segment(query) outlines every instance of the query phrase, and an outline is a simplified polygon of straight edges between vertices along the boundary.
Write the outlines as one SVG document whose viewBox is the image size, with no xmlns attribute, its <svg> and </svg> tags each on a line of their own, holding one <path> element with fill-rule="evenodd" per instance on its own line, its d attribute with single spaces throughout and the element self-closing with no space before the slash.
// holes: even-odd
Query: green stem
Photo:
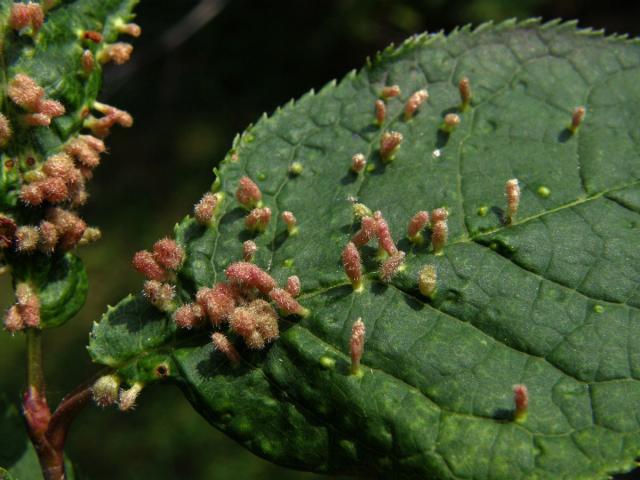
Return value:
<svg viewBox="0 0 640 480">
<path fill-rule="evenodd" d="M 29 387 L 35 387 L 40 394 L 44 396 L 44 377 L 42 363 L 42 332 L 37 329 L 30 328 L 26 330 L 27 344 L 27 379 Z"/>
</svg>

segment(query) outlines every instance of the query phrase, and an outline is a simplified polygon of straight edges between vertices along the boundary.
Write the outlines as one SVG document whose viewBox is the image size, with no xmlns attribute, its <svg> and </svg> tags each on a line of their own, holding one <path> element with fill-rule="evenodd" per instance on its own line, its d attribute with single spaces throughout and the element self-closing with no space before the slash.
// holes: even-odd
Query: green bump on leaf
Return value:
<svg viewBox="0 0 640 480">
<path fill-rule="evenodd" d="M 149 366 L 165 360 L 171 366 L 171 375 L 205 419 L 260 455 L 293 468 L 368 476 L 441 479 L 600 478 L 634 468 L 640 449 L 640 365 L 640 228 L 640 150 L 637 127 L 640 123 L 640 42 L 575 29 L 575 23 L 526 21 L 459 29 L 451 34 L 419 35 L 374 57 L 365 68 L 285 106 L 270 118 L 263 118 L 233 145 L 238 161 L 225 161 L 217 171 L 220 190 L 232 196 L 241 176 L 267 175 L 260 188 L 275 217 L 286 209 L 296 213 L 301 235 L 291 240 L 272 226 L 258 238 L 257 265 L 268 270 L 281 287 L 292 272 L 301 279 L 300 304 L 311 312 L 306 318 L 280 321 L 280 338 L 261 351 L 250 351 L 229 334 L 243 360 L 235 369 L 209 342 L 211 330 L 177 331 L 171 319 L 138 297 L 129 297 L 107 312 L 92 334 L 90 349 L 94 361 L 114 367 L 128 382 L 149 381 Z M 184 270 L 180 271 L 177 292 L 182 302 L 192 301 L 196 289 L 224 280 L 224 268 L 241 257 L 244 223 L 228 201 L 216 226 L 202 227 L 188 217 L 177 226 L 176 236 L 188 253 Z M 356 296 L 340 265 L 341 251 L 360 226 L 353 214 L 353 201 L 381 211 L 399 248 L 406 252 L 405 269 L 385 285 L 377 281 L 376 243 L 361 248 L 365 285 Z M 388 102 L 388 129 L 404 135 L 399 161 L 385 164 L 378 155 L 382 131 L 370 128 L 371 110 L 379 92 L 392 82 L 408 93 L 428 87 L 430 102 L 409 122 L 402 121 L 403 102 Z M 431 210 L 447 204 L 449 236 L 442 255 L 435 257 L 429 245 L 413 246 L 405 239 L 408 221 L 418 209 Z M 452 81 L 467 76 L 473 86 L 473 105 L 451 136 L 439 132 L 443 114 L 459 108 L 458 86 Z M 504 184 L 512 177 L 529 186 L 543 185 L 554 193 L 543 200 L 535 190 L 524 189 L 514 223 L 504 226 Z M 354 317 L 364 319 L 368 328 L 360 378 L 350 375 L 349 341 Z M 427 303 L 419 291 L 419 271 L 429 263 L 438 269 L 438 295 Z M 526 422 L 514 423 L 513 385 L 524 384 L 530 394 Z M 376 174 L 349 175 L 343 159 L 365 151 Z M 577 135 L 566 135 L 568 112 L 583 104 L 590 114 Z M 305 173 L 294 179 L 288 173 L 290 163 L 304 157 Z M 294 258 L 294 272 L 284 264 Z"/>
</svg>

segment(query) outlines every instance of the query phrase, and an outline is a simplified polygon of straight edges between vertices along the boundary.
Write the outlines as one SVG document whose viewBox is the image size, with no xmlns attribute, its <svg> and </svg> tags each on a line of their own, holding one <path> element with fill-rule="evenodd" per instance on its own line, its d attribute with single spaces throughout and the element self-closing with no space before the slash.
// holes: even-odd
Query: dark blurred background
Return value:
<svg viewBox="0 0 640 480">
<path fill-rule="evenodd" d="M 142 0 L 137 10 L 144 36 L 134 41 L 135 51 L 132 61 L 124 67 L 108 67 L 102 100 L 133 113 L 135 125 L 129 130 L 116 130 L 108 140 L 110 150 L 90 187 L 91 201 L 83 213 L 90 224 L 102 227 L 103 240 L 80 251 L 88 269 L 91 286 L 87 305 L 70 324 L 45 336 L 46 375 L 53 403 L 95 370 L 85 350 L 88 332 L 108 304 L 115 304 L 124 294 L 141 289 L 142 280 L 128 265 L 134 251 L 150 246 L 155 239 L 170 233 L 175 222 L 187 213 L 213 180 L 212 170 L 230 147 L 234 136 L 264 113 L 364 64 L 365 59 L 392 42 L 398 43 L 414 32 L 449 30 L 458 25 L 517 17 L 580 19 L 580 25 L 637 36 L 639 32 L 640 2 L 569 0 L 253 0 Z M 176 388 L 151 387 L 143 392 L 136 411 L 122 415 L 114 409 L 89 408 L 76 422 L 68 443 L 68 453 L 82 472 L 92 479 L 265 479 L 312 479 L 321 477 L 276 467 L 249 453 L 208 425 L 189 405 Z M 24 339 L 0 332 L 0 391 L 17 398 L 24 376 Z M 8 278 L 0 278 L 0 307 L 2 311 L 12 300 Z"/>
</svg>

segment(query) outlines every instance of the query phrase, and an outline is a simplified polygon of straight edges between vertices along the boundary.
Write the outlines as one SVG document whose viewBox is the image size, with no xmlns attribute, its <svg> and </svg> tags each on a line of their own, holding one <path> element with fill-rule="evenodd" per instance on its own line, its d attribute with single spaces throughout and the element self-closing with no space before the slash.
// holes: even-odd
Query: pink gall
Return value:
<svg viewBox="0 0 640 480">
<path fill-rule="evenodd" d="M 362 153 L 357 153 L 353 155 L 351 165 L 351 169 L 354 173 L 358 174 L 363 172 L 367 164 L 365 157 Z"/>
<path fill-rule="evenodd" d="M 218 326 L 226 322 L 233 312 L 236 305 L 235 291 L 230 285 L 222 283 L 218 283 L 211 288 L 203 287 L 196 294 L 196 302 L 200 305 L 212 324 Z"/>
<path fill-rule="evenodd" d="M 166 283 L 162 283 L 156 280 L 148 280 L 144 282 L 143 293 L 150 303 L 160 310 L 165 312 L 173 310 L 174 306 L 173 301 L 175 297 L 175 288 L 173 285 Z"/>
<path fill-rule="evenodd" d="M 51 122 L 51 118 L 47 115 L 40 113 L 33 113 L 29 114 L 26 114 L 21 117 L 23 122 L 26 126 L 35 127 L 46 127 L 50 126 Z"/>
<path fill-rule="evenodd" d="M 226 356 L 230 363 L 236 365 L 240 363 L 241 359 L 240 355 L 236 349 L 226 336 L 221 333 L 217 332 L 212 334 L 211 339 L 215 349 L 219 351 Z"/>
<path fill-rule="evenodd" d="M 38 225 L 40 243 L 39 241 L 39 250 L 44 253 L 48 254 L 52 254 L 58 242 L 59 238 L 58 230 L 54 224 L 48 221 L 43 221 Z"/>
<path fill-rule="evenodd" d="M 116 27 L 119 33 L 127 34 L 135 38 L 139 37 L 141 35 L 142 31 L 140 26 L 134 23 L 127 23 L 119 22 Z"/>
<path fill-rule="evenodd" d="M 177 308 L 174 314 L 174 320 L 179 328 L 188 329 L 197 328 L 203 325 L 205 317 L 204 309 L 197 303 L 188 303 Z"/>
<path fill-rule="evenodd" d="M 16 287 L 16 295 L 18 311 L 26 327 L 36 328 L 40 328 L 40 302 L 37 296 L 31 287 L 26 283 L 19 283 Z"/>
<path fill-rule="evenodd" d="M 307 316 L 309 312 L 296 301 L 290 293 L 283 289 L 279 288 L 275 288 L 269 292 L 270 298 L 274 301 L 278 308 L 287 315 L 292 315 Z"/>
<path fill-rule="evenodd" d="M 19 73 L 10 81 L 7 89 L 7 93 L 10 99 L 19 106 L 28 111 L 33 112 L 38 111 L 39 104 L 45 93 L 43 88 L 38 85 L 32 78 L 27 75 Z"/>
<path fill-rule="evenodd" d="M 386 86 L 382 89 L 381 96 L 382 98 L 386 100 L 386 99 L 398 96 L 401 94 L 401 90 L 399 86 L 397 85 L 394 85 L 390 86 Z"/>
<path fill-rule="evenodd" d="M 429 224 L 429 213 L 426 211 L 419 211 L 412 217 L 409 223 L 407 231 L 409 240 L 413 243 L 417 245 L 421 245 L 424 241 L 422 234 L 422 230 Z"/>
<path fill-rule="evenodd" d="M 4 327 L 6 331 L 12 334 L 19 331 L 23 330 L 25 327 L 24 321 L 21 316 L 19 311 L 17 305 L 12 305 L 6 312 L 4 318 Z"/>
<path fill-rule="evenodd" d="M 418 278 L 418 282 L 419 292 L 426 297 L 431 298 L 435 295 L 437 284 L 437 273 L 435 265 L 426 265 L 420 270 Z"/>
<path fill-rule="evenodd" d="M 41 99 L 38 105 L 38 113 L 45 115 L 52 118 L 58 117 L 63 115 L 66 111 L 65 107 L 59 102 L 55 100 L 47 99 Z"/>
<path fill-rule="evenodd" d="M 440 128 L 442 132 L 449 134 L 461 123 L 461 119 L 459 115 L 454 113 L 449 113 L 445 115 L 445 116 L 442 124 Z"/>
<path fill-rule="evenodd" d="M 572 121 L 569 129 L 572 133 L 576 133 L 583 121 L 586 113 L 585 107 L 579 106 L 574 109 L 572 115 Z"/>
<path fill-rule="evenodd" d="M 506 181 L 505 188 L 505 194 L 507 198 L 506 223 L 511 224 L 517 213 L 520 201 L 520 190 L 519 183 L 517 179 L 511 179 Z"/>
<path fill-rule="evenodd" d="M 295 275 L 288 277 L 287 281 L 286 290 L 292 297 L 296 297 L 300 294 L 301 288 L 301 283 L 299 277 Z"/>
<path fill-rule="evenodd" d="M 432 242 L 433 250 L 436 255 L 441 255 L 448 238 L 448 223 L 447 225 L 448 214 L 447 210 L 443 208 L 439 208 L 432 211 L 431 218 L 431 222 L 432 234 L 431 238 Z"/>
<path fill-rule="evenodd" d="M 254 288 L 265 294 L 269 294 L 269 292 L 277 286 L 275 280 L 266 272 L 259 267 L 251 263 L 245 262 L 236 262 L 227 267 L 225 274 L 230 281 L 244 288 Z"/>
<path fill-rule="evenodd" d="M 120 411 L 129 411 L 134 409 L 136 404 L 137 399 L 143 388 L 143 384 L 139 382 L 135 382 L 129 389 L 124 389 L 120 390 L 118 403 Z"/>
<path fill-rule="evenodd" d="M 64 147 L 64 151 L 69 155 L 73 156 L 81 165 L 90 169 L 96 168 L 100 163 L 100 158 L 99 151 L 95 150 L 87 141 L 85 136 L 81 136 L 72 140 Z"/>
<path fill-rule="evenodd" d="M 41 170 L 49 177 L 55 177 L 63 179 L 65 182 L 70 184 L 77 180 L 77 173 L 72 159 L 66 153 L 60 153 L 48 157 Z"/>
<path fill-rule="evenodd" d="M 353 323 L 350 341 L 351 372 L 352 375 L 358 375 L 362 373 L 360 365 L 364 350 L 366 331 L 365 325 L 361 318 L 359 318 Z"/>
<path fill-rule="evenodd" d="M 284 211 L 282 214 L 282 218 L 287 227 L 287 231 L 290 236 L 293 236 L 298 234 L 297 220 L 293 213 L 289 211 Z"/>
<path fill-rule="evenodd" d="M 405 106 L 404 114 L 405 116 L 405 120 L 408 120 L 412 118 L 417 110 L 424 102 L 428 100 L 429 95 L 426 89 L 422 89 L 413 93 L 409 98 Z"/>
<path fill-rule="evenodd" d="M 378 126 L 382 126 L 384 123 L 386 116 L 386 106 L 383 100 L 376 100 L 374 105 L 375 107 L 375 118 L 376 122 L 375 122 Z"/>
<path fill-rule="evenodd" d="M 79 246 L 83 246 L 92 243 L 96 242 L 102 238 L 102 234 L 100 229 L 93 227 L 88 227 L 84 232 L 81 238 L 78 243 Z"/>
<path fill-rule="evenodd" d="M 181 268 L 185 258 L 185 254 L 183 248 L 179 246 L 175 240 L 169 238 L 165 238 L 156 242 L 153 246 L 153 256 L 157 263 L 162 267 L 168 270 L 177 271 Z"/>
<path fill-rule="evenodd" d="M 249 209 L 253 208 L 260 205 L 262 194 L 258 186 L 249 177 L 245 176 L 240 179 L 236 193 L 236 198 L 240 204 Z"/>
<path fill-rule="evenodd" d="M 363 290 L 362 277 L 362 267 L 360 254 L 356 246 L 353 242 L 349 242 L 344 249 L 342 253 L 342 262 L 345 273 L 350 280 L 355 291 L 360 292 Z"/>
<path fill-rule="evenodd" d="M 39 241 L 39 232 L 37 227 L 29 226 L 22 226 L 17 228 L 15 235 L 16 250 L 22 253 L 28 253 L 33 252 L 37 248 Z"/>
<path fill-rule="evenodd" d="M 402 268 L 406 254 L 402 251 L 397 251 L 382 263 L 380 270 L 380 278 L 383 282 L 388 283 Z"/>
<path fill-rule="evenodd" d="M 156 261 L 151 252 L 144 250 L 136 253 L 135 254 L 132 260 L 132 265 L 136 270 L 144 275 L 147 279 L 159 281 L 164 281 L 167 277 L 166 273 Z"/>
<path fill-rule="evenodd" d="M 204 195 L 194 207 L 194 214 L 196 221 L 202 225 L 209 225 L 214 218 L 215 214 L 218 204 L 218 197 L 214 194 L 209 192 Z"/>
<path fill-rule="evenodd" d="M 377 220 L 370 216 L 364 216 L 361 221 L 361 226 L 358 232 L 355 233 L 351 240 L 357 248 L 367 244 L 370 240 L 377 236 L 378 230 L 378 225 Z"/>
<path fill-rule="evenodd" d="M 392 237 L 390 230 L 386 221 L 383 217 L 381 211 L 377 211 L 373 214 L 377 224 L 377 233 L 379 248 L 384 251 L 389 255 L 394 255 L 398 250 Z"/>
<path fill-rule="evenodd" d="M 268 226 L 271 218 L 271 209 L 267 207 L 262 208 L 254 208 L 245 218 L 245 225 L 247 229 L 251 232 L 264 232 Z"/>
<path fill-rule="evenodd" d="M 527 417 L 528 413 L 529 396 L 527 387 L 522 384 L 513 385 L 514 401 L 515 407 L 513 420 L 516 422 L 521 423 L 525 421 Z"/>
<path fill-rule="evenodd" d="M 56 177 L 50 177 L 38 183 L 43 193 L 44 199 L 51 203 L 61 203 L 69 199 L 69 190 L 64 180 Z"/>
<path fill-rule="evenodd" d="M 12 246 L 17 226 L 16 222 L 12 218 L 7 216 L 0 213 L 0 249 L 7 248 Z"/>
<path fill-rule="evenodd" d="M 44 192 L 41 185 L 37 182 L 32 184 L 22 185 L 20 192 L 20 198 L 23 203 L 29 206 L 38 206 L 42 204 L 44 200 Z"/>
<path fill-rule="evenodd" d="M 91 73 L 95 66 L 95 60 L 93 54 L 90 50 L 84 50 L 81 59 L 81 65 L 83 70 L 87 75 Z"/>
<path fill-rule="evenodd" d="M 255 242 L 251 240 L 246 240 L 248 241 L 243 242 L 243 260 L 246 262 L 252 262 L 256 253 L 258 248 Z"/>
<path fill-rule="evenodd" d="M 252 309 L 247 306 L 235 308 L 230 318 L 230 328 L 239 335 L 245 338 L 245 339 L 251 336 L 256 330 L 256 316 Z"/>
<path fill-rule="evenodd" d="M 380 155 L 383 161 L 383 162 L 387 163 L 393 160 L 397 151 L 399 148 L 403 140 L 403 135 L 398 132 L 391 131 L 389 132 L 383 132 L 380 142 Z"/>
<path fill-rule="evenodd" d="M 98 406 L 103 407 L 111 406 L 117 402 L 118 398 L 119 389 L 121 381 L 117 375 L 110 374 L 98 378 L 91 388 L 92 396 L 93 400 Z"/>
<path fill-rule="evenodd" d="M 123 42 L 119 42 L 107 45 L 99 52 L 97 57 L 99 62 L 103 64 L 113 62 L 117 65 L 121 65 L 129 61 L 130 58 L 133 51 L 133 45 Z"/>
<path fill-rule="evenodd" d="M 12 4 L 9 19 L 9 26 L 15 30 L 21 30 L 27 27 L 31 27 L 34 33 L 38 33 L 44 22 L 44 13 L 41 5 L 34 3 L 20 3 L 16 2 Z"/>
<path fill-rule="evenodd" d="M 8 143 L 13 133 L 11 125 L 9 121 L 6 116 L 0 113 L 0 148 L 5 147 Z"/>
<path fill-rule="evenodd" d="M 264 342 L 268 343 L 278 338 L 279 336 L 278 316 L 276 312 L 270 304 L 264 300 L 260 299 L 256 299 L 249 303 L 248 308 L 255 314 L 255 326 L 256 330 L 260 335 Z"/>
<path fill-rule="evenodd" d="M 100 32 L 94 31 L 84 31 L 82 34 L 82 38 L 83 40 L 87 40 L 97 44 L 101 43 L 103 40 L 103 36 Z"/>
<path fill-rule="evenodd" d="M 470 82 L 469 78 L 465 77 L 460 80 L 459 85 L 459 91 L 461 99 L 461 111 L 467 110 L 471 103 L 472 94 Z"/>
</svg>

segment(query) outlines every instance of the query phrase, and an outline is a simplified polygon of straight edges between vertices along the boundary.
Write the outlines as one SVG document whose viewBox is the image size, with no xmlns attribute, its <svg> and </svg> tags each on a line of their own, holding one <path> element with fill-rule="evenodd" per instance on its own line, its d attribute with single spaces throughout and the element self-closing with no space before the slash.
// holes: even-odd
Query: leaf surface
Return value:
<svg viewBox="0 0 640 480">
<path fill-rule="evenodd" d="M 311 311 L 309 317 L 281 319 L 281 337 L 263 351 L 251 352 L 235 341 L 244 361 L 235 369 L 207 340 L 211 330 L 177 331 L 171 317 L 149 306 L 142 296 L 129 297 L 107 312 L 91 334 L 90 353 L 95 361 L 115 368 L 129 383 L 159 380 L 157 366 L 163 365 L 206 419 L 260 455 L 282 464 L 302 469 L 415 478 L 606 478 L 609 473 L 629 471 L 640 452 L 639 410 L 640 406 L 640 249 L 640 132 L 639 42 L 575 29 L 575 23 L 542 25 L 534 20 L 416 37 L 375 57 L 366 67 L 263 118 L 239 137 L 217 173 L 215 188 L 227 196 L 217 225 L 205 229 L 188 216 L 176 228 L 176 239 L 187 251 L 187 261 L 178 278 L 177 291 L 180 302 L 191 302 L 197 289 L 224 280 L 224 268 L 242 257 L 242 241 L 252 238 L 244 228 L 244 211 L 233 197 L 240 178 L 246 174 L 258 184 L 274 216 L 265 233 L 254 238 L 259 248 L 255 260 L 283 286 L 289 274 L 301 277 L 300 303 Z M 379 281 L 375 247 L 362 248 L 366 277 L 364 293 L 354 293 L 341 265 L 341 251 L 359 226 L 352 213 L 351 198 L 383 212 L 398 247 L 407 253 L 405 268 L 387 284 Z M 406 238 L 407 224 L 415 212 L 442 207 L 449 211 L 449 241 L 440 257 L 428 245 L 414 246 Z M 361 316 L 367 328 L 362 376 L 350 375 L 349 342 L 352 323 Z M 522 189 L 520 208 L 511 226 L 504 225 L 506 179 L 518 178 Z M 384 85 L 399 84 L 402 96 L 387 100 L 387 119 L 381 129 L 374 125 L 374 104 Z M 379 152 L 380 135 L 390 129 L 405 136 L 394 161 L 384 165 Z M 513 384 L 526 384 L 531 396 L 526 421 L 513 422 Z M 437 294 L 431 300 L 419 294 L 418 272 L 429 263 L 438 271 Z M 409 95 L 426 87 L 431 97 L 408 122 L 402 113 Z M 470 78 L 474 96 L 470 108 L 461 113 L 457 84 L 462 77 Z M 351 155 L 361 152 L 373 168 L 358 176 L 349 171 Z M 445 113 L 459 112 L 462 122 L 449 136 L 440 130 Z M 299 235 L 288 236 L 280 214 L 289 209 L 298 219 Z M 574 107 L 585 105 L 586 119 L 574 135 L 568 129 Z M 304 166 L 299 177 L 288 174 L 293 161 Z"/>
</svg>

